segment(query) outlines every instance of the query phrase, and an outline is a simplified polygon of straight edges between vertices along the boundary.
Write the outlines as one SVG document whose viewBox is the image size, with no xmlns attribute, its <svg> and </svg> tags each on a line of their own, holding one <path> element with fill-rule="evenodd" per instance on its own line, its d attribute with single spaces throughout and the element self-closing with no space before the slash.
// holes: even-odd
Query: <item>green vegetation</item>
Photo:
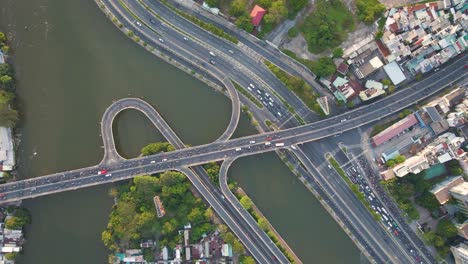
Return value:
<svg viewBox="0 0 468 264">
<path fill-rule="evenodd" d="M 315 3 L 315 10 L 308 16 L 307 16 L 304 22 L 300 27 L 302 33 L 307 42 L 309 51 L 313 53 L 320 53 L 328 49 L 336 48 L 346 37 L 347 32 L 354 29 L 354 21 L 353 16 L 345 5 L 339 0 L 317 0 Z"/>
<path fill-rule="evenodd" d="M 298 36 L 298 35 L 300 32 L 298 28 L 297 27 L 293 27 L 289 30 L 288 31 L 288 35 L 290 38 L 294 38 L 294 37 Z"/>
<path fill-rule="evenodd" d="M 435 197 L 430 191 L 430 190 L 440 179 L 428 180 L 424 179 L 425 173 L 423 172 L 415 175 L 410 175 L 406 177 L 382 182 L 382 185 L 386 187 L 396 201 L 399 207 L 408 214 L 410 219 L 415 220 L 419 218 L 419 214 L 414 207 L 410 199 L 412 197 L 414 197 L 414 201 L 420 206 L 428 210 L 434 218 L 439 218 L 439 203 Z"/>
<path fill-rule="evenodd" d="M 257 107 L 262 108 L 263 108 L 263 105 L 251 94 L 241 86 L 237 83 L 235 81 L 231 80 L 231 81 L 234 85 L 237 91 L 244 95 L 245 96 L 257 106 Z"/>
<path fill-rule="evenodd" d="M 240 260 L 241 263 L 244 264 L 254 264 L 256 263 L 253 257 L 249 256 L 243 256 Z"/>
<path fill-rule="evenodd" d="M 166 142 L 155 142 L 157 143 L 153 143 L 149 144 L 141 149 L 141 152 L 142 156 L 146 156 L 156 154 L 160 152 L 169 152 L 175 150 L 175 149 L 170 143 Z"/>
<path fill-rule="evenodd" d="M 236 193 L 237 197 L 239 200 L 241 204 L 252 216 L 257 222 L 257 223 L 261 229 L 262 228 L 270 238 L 275 244 L 283 253 L 288 259 L 291 263 L 295 263 L 294 258 L 282 245 L 279 241 L 279 240 L 275 233 L 270 228 L 270 226 L 267 220 L 256 212 L 253 207 L 253 203 L 250 198 L 246 195 L 242 195 L 238 193 Z"/>
<path fill-rule="evenodd" d="M 351 181 L 335 159 L 331 156 L 327 157 L 328 162 L 330 163 L 335 170 L 342 178 L 358 198 L 365 206 L 372 215 L 376 221 L 380 221 L 381 217 L 381 216 L 374 211 L 371 207 L 369 202 L 365 199 L 365 197 L 363 193 L 359 191 L 359 189 L 358 185 L 351 182 Z"/>
<path fill-rule="evenodd" d="M 301 78 L 297 76 L 293 76 L 289 74 L 282 70 L 271 62 L 265 60 L 264 62 L 270 70 L 274 73 L 276 77 L 284 83 L 286 87 L 292 91 L 312 110 L 322 115 L 324 115 L 323 111 L 319 105 L 316 100 L 318 96 L 306 82 Z"/>
<path fill-rule="evenodd" d="M 13 108 L 14 100 L 15 96 L 13 92 L 15 88 L 15 82 L 13 77 L 14 73 L 12 67 L 7 63 L 3 63 L 5 64 L 0 64 L 0 126 L 9 127 L 11 128 L 15 126 L 19 119 L 18 112 Z M 0 44 L 2 51 L 7 55 L 9 48 L 6 43 L 7 41 L 6 35 L 2 32 L 0 32 Z"/>
<path fill-rule="evenodd" d="M 313 62 L 311 66 L 311 70 L 316 74 L 318 78 L 322 77 L 326 77 L 331 75 L 336 71 L 336 67 L 334 63 L 333 62 L 332 58 L 328 57 L 322 57 L 315 61 Z"/>
<path fill-rule="evenodd" d="M 12 261 L 16 260 L 19 256 L 19 253 L 17 252 L 12 252 L 5 254 L 5 258 L 8 260 L 12 260 Z"/>
<path fill-rule="evenodd" d="M 268 127 L 270 127 L 274 124 L 268 119 L 265 120 L 265 125 Z"/>
<path fill-rule="evenodd" d="M 401 119 L 405 118 L 405 117 L 410 115 L 411 113 L 412 115 L 412 110 L 408 109 L 405 109 L 399 113 L 398 116 Z"/>
<path fill-rule="evenodd" d="M 210 180 L 216 185 L 219 186 L 219 175 L 220 167 L 217 162 L 212 162 L 203 166 L 209 176 Z"/>
<path fill-rule="evenodd" d="M 342 48 L 340 47 L 336 47 L 338 48 L 333 49 L 332 53 L 334 58 L 340 58 L 342 57 L 344 52 Z"/>
<path fill-rule="evenodd" d="M 371 138 L 372 137 L 383 131 L 387 128 L 398 122 L 401 119 L 413 113 L 412 112 L 410 109 L 405 109 L 398 114 L 399 118 L 385 123 L 383 124 L 378 124 L 374 126 L 370 134 Z"/>
<path fill-rule="evenodd" d="M 9 214 L 11 214 L 11 217 L 6 220 L 5 223 L 5 227 L 9 229 L 17 230 L 21 230 L 23 227 L 31 222 L 31 218 L 30 214 L 28 210 L 24 208 L 20 208 L 12 206 L 14 207 L 8 207 Z"/>
<path fill-rule="evenodd" d="M 457 234 L 457 230 L 454 224 L 450 220 L 446 219 L 443 219 L 439 221 L 436 232 L 430 231 L 423 234 L 425 241 L 430 245 L 434 246 L 441 257 L 446 257 L 449 252 L 449 246 L 456 238 Z"/>
<path fill-rule="evenodd" d="M 181 11 L 174 7 L 166 1 L 165 0 L 161 0 L 161 2 L 167 6 L 179 15 L 183 17 L 197 25 L 202 28 L 203 28 L 208 31 L 219 37 L 223 38 L 236 44 L 238 43 L 238 39 L 230 35 L 223 30 L 209 23 L 207 23 L 193 16 Z"/>
<path fill-rule="evenodd" d="M 446 164 L 449 170 L 451 175 L 455 176 L 462 175 L 463 171 L 463 170 L 460 165 L 458 161 L 456 160 L 452 160 L 446 163 Z"/>
<path fill-rule="evenodd" d="M 391 159 L 386 162 L 386 166 L 391 168 L 392 167 L 393 167 L 398 164 L 403 163 L 406 159 L 406 157 L 402 155 L 398 155 L 393 159 Z"/>
<path fill-rule="evenodd" d="M 367 24 L 372 24 L 377 18 L 381 17 L 383 13 L 385 10 L 385 6 L 382 4 L 377 0 L 357 0 L 356 2 L 357 10 L 357 14 L 359 19 Z"/>
<path fill-rule="evenodd" d="M 307 0 L 256 0 L 252 3 L 246 0 L 233 0 L 229 5 L 227 12 L 230 15 L 237 18 L 235 23 L 238 27 L 243 29 L 248 32 L 252 32 L 254 28 L 251 22 L 251 19 L 249 15 L 253 5 L 257 4 L 268 11 L 263 18 L 261 25 L 261 30 L 257 32 L 257 37 L 263 37 L 273 29 L 277 25 L 286 18 L 294 18 L 299 11 L 307 5 Z"/>
<path fill-rule="evenodd" d="M 192 224 L 192 234 L 191 239 L 194 241 L 200 239 L 203 234 L 213 231 L 214 227 L 207 215 L 207 210 L 201 199 L 194 197 L 190 191 L 190 184 L 186 178 L 182 173 L 172 171 L 168 171 L 157 176 L 138 176 L 133 179 L 130 184 L 121 185 L 118 190 L 117 198 L 118 202 L 114 207 L 110 215 L 109 222 L 106 229 L 102 234 L 102 239 L 105 245 L 112 251 L 137 246 L 141 239 L 158 239 L 161 246 L 166 246 L 173 248 L 179 242 L 180 238 L 177 230 L 189 222 Z M 153 200 L 155 195 L 159 195 L 166 212 L 166 216 L 157 219 L 156 215 Z"/>
</svg>

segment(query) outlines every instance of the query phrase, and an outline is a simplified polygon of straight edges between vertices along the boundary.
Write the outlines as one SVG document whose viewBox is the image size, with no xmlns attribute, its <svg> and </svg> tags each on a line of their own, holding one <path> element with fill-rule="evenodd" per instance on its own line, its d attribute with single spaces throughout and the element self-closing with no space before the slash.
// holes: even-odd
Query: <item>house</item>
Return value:
<svg viewBox="0 0 468 264">
<path fill-rule="evenodd" d="M 260 5 L 255 5 L 250 14 L 250 16 L 252 19 L 252 23 L 255 27 L 259 26 L 260 23 L 263 17 L 266 13 L 266 10 L 259 6 Z"/>
<path fill-rule="evenodd" d="M 367 76 L 383 66 L 384 65 L 380 59 L 376 56 L 371 59 L 363 64 L 355 70 L 355 72 L 356 76 L 360 79 L 367 77 Z"/>
<path fill-rule="evenodd" d="M 405 132 L 408 129 L 418 124 L 418 121 L 415 115 L 416 114 L 411 114 L 381 132 L 374 136 L 371 140 L 374 146 L 378 146 L 384 143 L 389 141 L 400 134 Z"/>
<path fill-rule="evenodd" d="M 411 157 L 406 160 L 403 163 L 399 164 L 393 168 L 393 172 L 394 172 L 396 176 L 401 177 L 405 176 L 410 173 L 415 174 L 417 174 L 424 170 L 429 168 L 430 167 L 428 161 L 425 156 L 416 155 L 416 156 Z"/>
<path fill-rule="evenodd" d="M 345 78 L 338 76 L 336 76 L 332 78 L 332 82 L 330 88 L 330 89 L 338 100 L 340 100 L 344 102 L 346 102 L 353 97 L 357 95 L 357 94 L 361 89 L 359 83 L 353 80 L 348 80 L 346 76 Z"/>
<path fill-rule="evenodd" d="M 346 75 L 347 74 L 349 70 L 349 66 L 348 65 L 344 63 L 340 63 L 340 64 L 337 69 L 337 72 L 343 75 Z"/>
<path fill-rule="evenodd" d="M 454 187 L 463 182 L 465 182 L 464 181 L 463 177 L 459 176 L 455 176 L 457 177 L 449 177 L 447 178 L 443 181 L 435 185 L 430 191 L 436 198 L 441 205 L 445 204 L 451 197 L 449 190 Z"/>
<path fill-rule="evenodd" d="M 406 78 L 404 74 L 400 68 L 396 61 L 394 61 L 388 64 L 383 67 L 385 72 L 394 85 L 397 85 L 404 81 Z"/>
</svg>

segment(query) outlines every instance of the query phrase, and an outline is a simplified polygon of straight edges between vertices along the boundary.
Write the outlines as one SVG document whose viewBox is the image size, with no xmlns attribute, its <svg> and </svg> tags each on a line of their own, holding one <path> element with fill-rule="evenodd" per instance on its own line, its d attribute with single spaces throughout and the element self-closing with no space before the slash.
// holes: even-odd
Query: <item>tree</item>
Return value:
<svg viewBox="0 0 468 264">
<path fill-rule="evenodd" d="M 450 238 L 456 236 L 458 232 L 457 233 L 457 229 L 455 226 L 451 221 L 446 219 L 441 219 L 438 224 L 436 233 L 441 236 L 445 238 Z"/>
<path fill-rule="evenodd" d="M 4 64 L 0 64 L 0 76 L 8 75 L 11 76 L 13 75 L 13 71 L 11 67 L 10 68 L 9 64 L 5 63 Z"/>
<path fill-rule="evenodd" d="M 283 19 L 288 13 L 284 0 L 276 0 L 276 1 L 272 3 L 271 7 L 268 9 L 268 13 L 266 14 L 264 18 L 266 23 L 276 24 L 277 23 Z"/>
<path fill-rule="evenodd" d="M 6 41 L 6 37 L 5 33 L 1 32 L 0 33 L 0 42 L 5 42 Z"/>
<path fill-rule="evenodd" d="M 336 71 L 336 67 L 334 63 L 333 62 L 332 58 L 328 57 L 322 57 L 317 60 L 319 61 L 315 61 L 312 66 L 312 71 L 316 74 L 318 78 L 322 77 L 326 77 L 331 75 Z"/>
<path fill-rule="evenodd" d="M 415 75 L 415 79 L 418 81 L 420 81 L 423 77 L 424 76 L 420 73 L 418 73 Z"/>
<path fill-rule="evenodd" d="M 15 127 L 16 124 L 18 120 L 18 113 L 16 110 L 12 109 L 11 109 L 7 106 L 0 106 L 0 126 L 9 127 L 11 128 Z"/>
<path fill-rule="evenodd" d="M 5 258 L 8 260 L 13 260 L 13 261 L 17 259 L 19 255 L 19 253 L 17 252 L 12 252 L 5 254 Z"/>
<path fill-rule="evenodd" d="M 384 79 L 381 81 L 383 85 L 390 85 L 391 83 L 392 82 L 388 79 Z"/>
<path fill-rule="evenodd" d="M 241 260 L 242 264 L 254 264 L 256 263 L 253 257 L 249 256 L 243 256 Z"/>
<path fill-rule="evenodd" d="M 219 3 L 219 0 L 205 0 L 205 3 L 210 7 L 218 7 Z"/>
<path fill-rule="evenodd" d="M 357 0 L 356 2 L 358 18 L 367 24 L 372 24 L 385 10 L 385 6 L 382 4 L 377 0 Z"/>
<path fill-rule="evenodd" d="M 7 75 L 2 75 L 4 76 L 0 76 L 0 82 L 1 86 L 5 89 L 9 89 L 11 88 L 13 84 L 13 80 L 11 76 Z"/>
<path fill-rule="evenodd" d="M 267 220 L 264 218 L 262 217 L 258 219 L 258 223 L 259 227 L 263 230 L 268 230 L 269 228 L 269 224 Z"/>
<path fill-rule="evenodd" d="M 386 163 L 386 166 L 392 168 L 390 167 L 394 167 L 396 165 L 394 160 L 390 159 L 392 160 L 388 160 Z"/>
<path fill-rule="evenodd" d="M 203 213 L 200 209 L 201 208 L 195 207 L 197 208 L 193 208 L 189 214 L 187 215 L 187 219 L 191 222 L 195 224 L 202 222 L 204 220 Z"/>
<path fill-rule="evenodd" d="M 339 58 L 343 56 L 343 52 L 344 52 L 342 48 L 338 47 L 338 48 L 333 49 L 333 57 L 335 58 Z"/>
<path fill-rule="evenodd" d="M 141 154 L 144 156 L 152 155 L 161 152 L 169 152 L 174 150 L 174 148 L 170 143 L 166 142 L 157 142 L 149 144 L 141 149 Z"/>
<path fill-rule="evenodd" d="M 232 0 L 230 7 L 228 11 L 230 15 L 234 16 L 238 16 L 242 15 L 245 11 L 246 6 L 247 2 L 246 0 L 234 0 L 233 2 Z"/>
<path fill-rule="evenodd" d="M 439 208 L 439 206 L 440 206 L 438 201 L 433 194 L 429 192 L 426 192 L 416 198 L 416 203 L 425 208 L 429 210 L 429 211 L 433 211 Z"/>
<path fill-rule="evenodd" d="M 403 163 L 406 159 L 405 156 L 401 155 L 397 155 L 394 159 L 397 164 Z"/>
<path fill-rule="evenodd" d="M 348 101 L 347 104 L 348 109 L 349 108 L 353 108 L 355 106 L 353 101 Z"/>
<path fill-rule="evenodd" d="M 240 202 L 244 209 L 249 210 L 252 208 L 253 203 L 249 197 L 247 196 L 242 196 L 240 200 Z"/>
<path fill-rule="evenodd" d="M 4 54 L 8 54 L 10 49 L 11 48 L 7 45 L 3 45 L 1 48 L 1 49 Z"/>
<path fill-rule="evenodd" d="M 11 100 L 13 100 L 15 96 L 13 93 L 4 90 L 0 90 L 0 106 L 5 106 L 11 102 Z"/>
</svg>

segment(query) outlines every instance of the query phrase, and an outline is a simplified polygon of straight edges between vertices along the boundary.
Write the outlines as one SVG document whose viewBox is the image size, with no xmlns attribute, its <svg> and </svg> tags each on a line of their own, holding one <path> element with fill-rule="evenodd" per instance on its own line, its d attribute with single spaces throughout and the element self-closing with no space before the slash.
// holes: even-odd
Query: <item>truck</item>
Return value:
<svg viewBox="0 0 468 264">
<path fill-rule="evenodd" d="M 276 143 L 275 146 L 278 147 L 283 147 L 284 145 L 284 143 Z"/>
<path fill-rule="evenodd" d="M 235 151 L 241 151 L 241 148 L 236 148 Z"/>
</svg>

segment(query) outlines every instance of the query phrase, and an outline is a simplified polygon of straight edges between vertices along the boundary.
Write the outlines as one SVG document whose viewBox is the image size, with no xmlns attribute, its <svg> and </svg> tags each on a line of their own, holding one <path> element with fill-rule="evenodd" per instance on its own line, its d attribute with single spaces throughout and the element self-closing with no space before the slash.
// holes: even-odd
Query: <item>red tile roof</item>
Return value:
<svg viewBox="0 0 468 264">
<path fill-rule="evenodd" d="M 346 75 L 348 71 L 349 67 L 347 64 L 343 63 L 342 63 L 338 66 L 337 71 L 337 72 L 342 73 L 340 74 Z"/>
<path fill-rule="evenodd" d="M 373 137 L 372 136 L 372 141 L 375 147 L 376 146 L 380 145 L 388 141 L 400 133 L 409 128 L 417 124 L 419 122 L 414 114 L 412 114 L 401 120 Z"/>
<path fill-rule="evenodd" d="M 258 26 L 260 23 L 262 19 L 266 12 L 267 11 L 258 5 L 255 5 L 250 14 L 250 17 L 252 17 L 252 23 L 254 26 Z"/>
</svg>

